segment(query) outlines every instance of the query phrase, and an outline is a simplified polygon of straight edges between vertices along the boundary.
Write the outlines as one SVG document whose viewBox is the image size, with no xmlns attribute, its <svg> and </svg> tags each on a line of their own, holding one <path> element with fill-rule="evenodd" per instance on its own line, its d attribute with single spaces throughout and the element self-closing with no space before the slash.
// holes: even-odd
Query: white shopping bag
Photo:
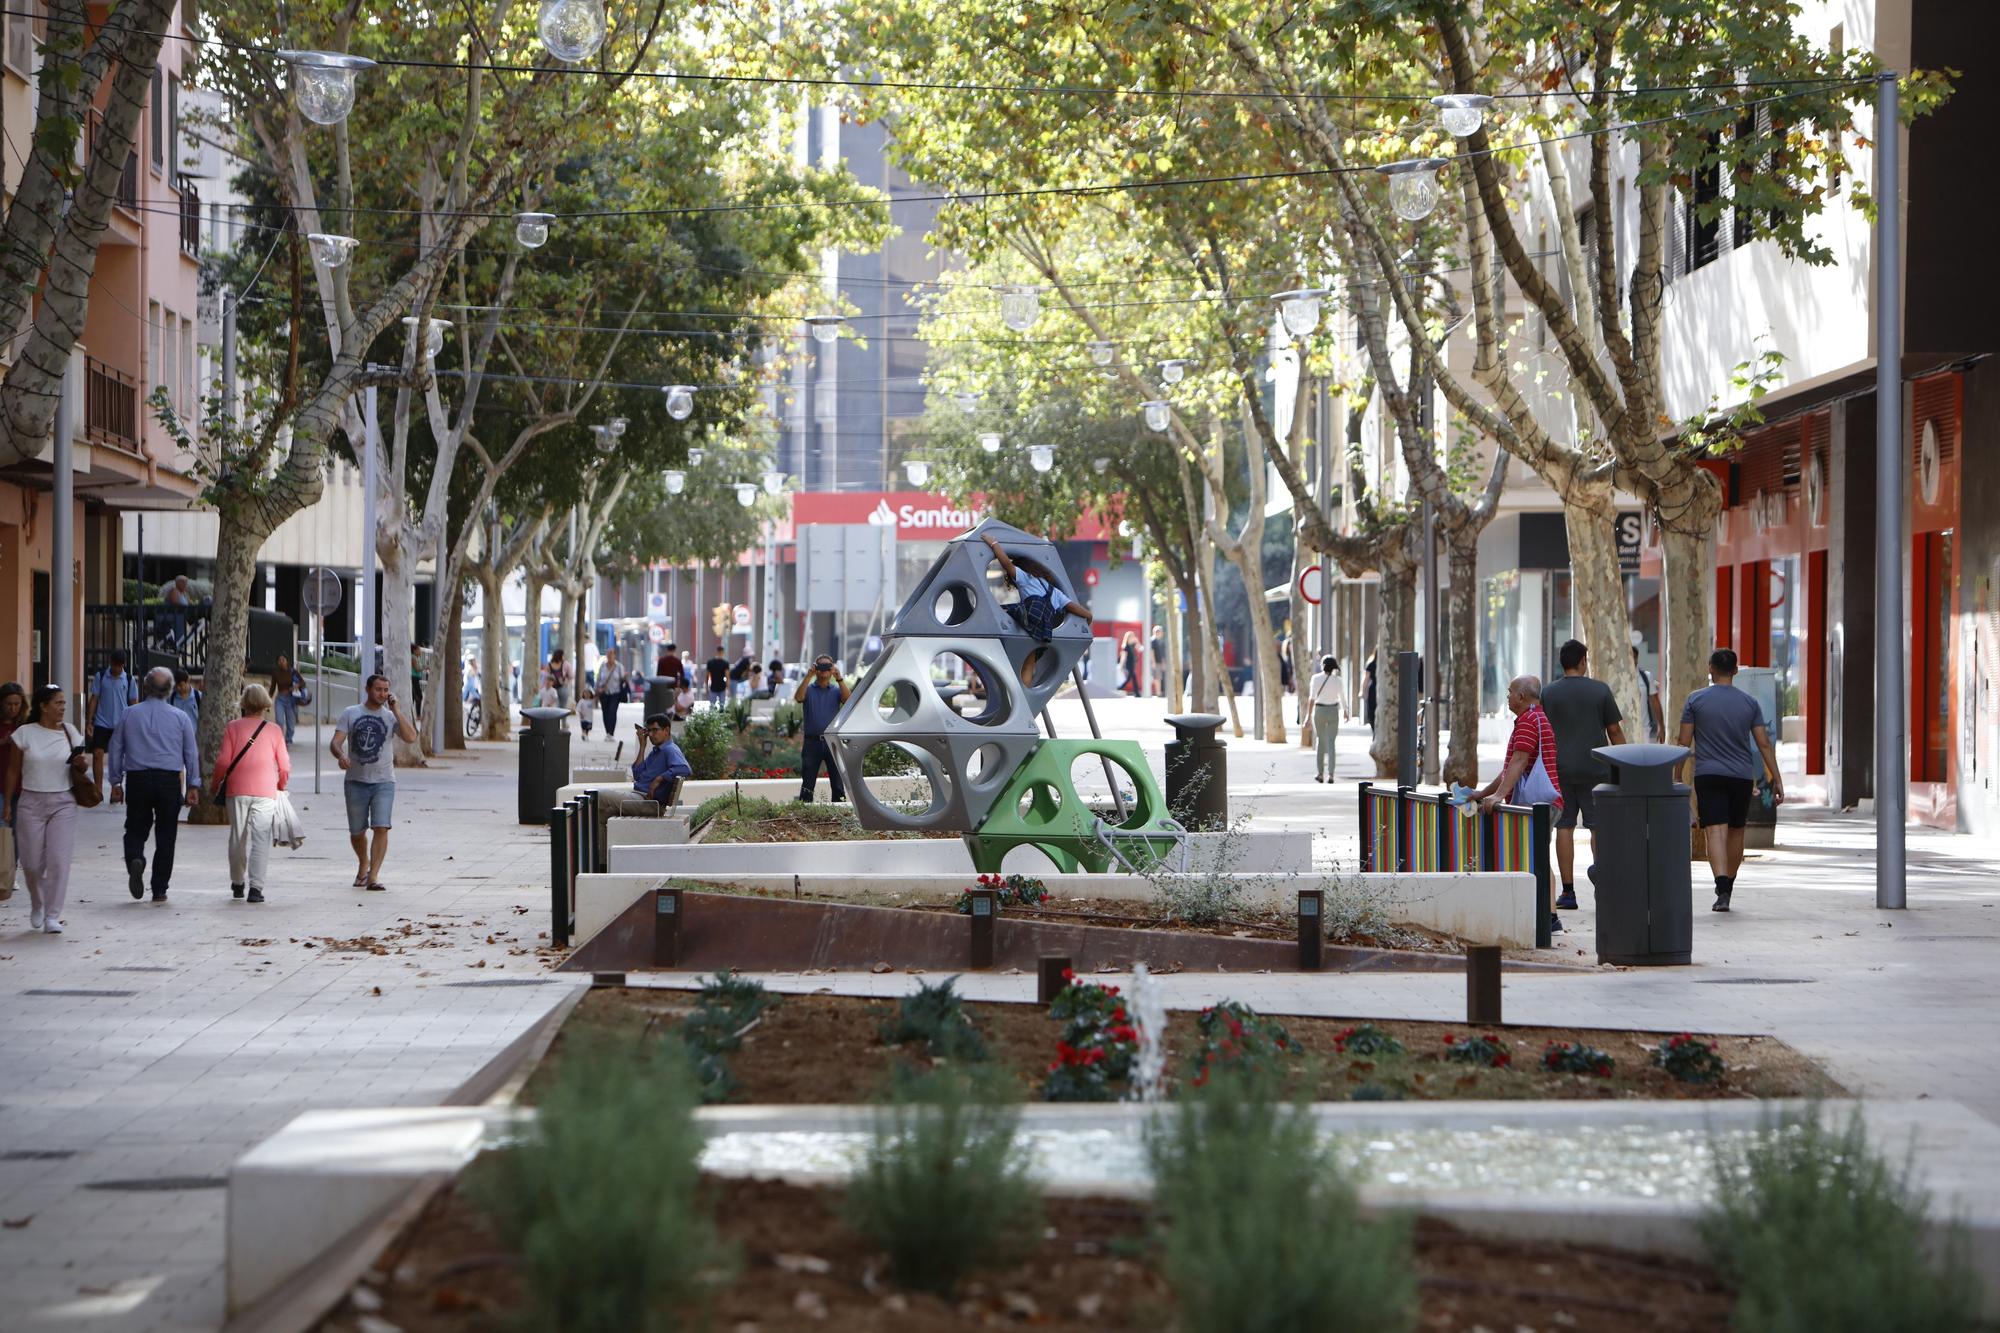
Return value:
<svg viewBox="0 0 2000 1333">
<path fill-rule="evenodd" d="M 276 807 L 273 814 L 272 827 L 274 845 L 296 850 L 302 846 L 305 839 L 304 827 L 287 793 L 281 790 L 276 797 Z"/>
</svg>

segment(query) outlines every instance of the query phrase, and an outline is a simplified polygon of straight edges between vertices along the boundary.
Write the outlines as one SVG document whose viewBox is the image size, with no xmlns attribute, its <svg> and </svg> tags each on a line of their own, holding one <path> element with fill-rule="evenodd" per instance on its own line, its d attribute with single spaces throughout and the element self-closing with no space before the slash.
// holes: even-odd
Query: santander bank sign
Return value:
<svg viewBox="0 0 2000 1333">
<path fill-rule="evenodd" d="M 862 524 L 895 529 L 899 540 L 943 541 L 965 534 L 986 516 L 983 496 L 974 496 L 969 506 L 961 509 L 946 498 L 925 492 L 799 492 L 791 495 L 793 526 L 813 524 Z M 1093 515 L 1083 515 L 1073 536 L 1086 540 L 1105 540 L 1102 526 Z"/>
</svg>

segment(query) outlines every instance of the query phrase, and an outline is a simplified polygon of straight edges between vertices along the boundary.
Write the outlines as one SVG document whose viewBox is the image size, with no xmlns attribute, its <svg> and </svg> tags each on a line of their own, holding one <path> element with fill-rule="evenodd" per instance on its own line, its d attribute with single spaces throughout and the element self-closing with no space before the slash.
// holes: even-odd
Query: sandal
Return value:
<svg viewBox="0 0 2000 1333">
<path fill-rule="evenodd" d="M 353 886 L 359 888 L 364 888 L 368 886 L 369 882 L 368 870 L 364 869 L 358 872 L 353 882 Z"/>
<path fill-rule="evenodd" d="M 386 891 L 386 886 L 378 881 L 371 881 L 366 884 L 366 890 L 371 892 Z"/>
</svg>

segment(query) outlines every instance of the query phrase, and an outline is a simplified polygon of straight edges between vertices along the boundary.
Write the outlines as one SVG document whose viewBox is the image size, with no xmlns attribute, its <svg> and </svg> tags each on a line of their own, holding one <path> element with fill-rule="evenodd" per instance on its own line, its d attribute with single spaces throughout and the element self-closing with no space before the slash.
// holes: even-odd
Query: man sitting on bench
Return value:
<svg viewBox="0 0 2000 1333">
<path fill-rule="evenodd" d="M 672 715 L 656 712 L 634 728 L 639 734 L 639 757 L 630 769 L 634 783 L 631 791 L 601 790 L 596 801 L 598 846 L 604 848 L 609 818 L 615 816 L 658 816 L 676 801 L 679 783 L 691 775 L 691 765 L 671 737 Z"/>
</svg>

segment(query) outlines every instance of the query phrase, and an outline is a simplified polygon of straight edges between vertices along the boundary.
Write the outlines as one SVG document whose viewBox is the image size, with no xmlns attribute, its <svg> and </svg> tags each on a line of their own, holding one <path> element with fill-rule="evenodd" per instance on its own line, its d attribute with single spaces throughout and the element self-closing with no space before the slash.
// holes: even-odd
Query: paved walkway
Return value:
<svg viewBox="0 0 2000 1333">
<path fill-rule="evenodd" d="M 223 1173 L 238 1155 L 306 1108 L 440 1103 L 578 982 L 552 979 L 535 950 L 546 924 L 546 834 L 517 826 L 512 746 L 483 746 L 403 777 L 386 896 L 353 890 L 336 773 L 326 769 L 324 796 L 299 801 L 311 833 L 302 853 L 275 853 L 271 902 L 255 908 L 228 898 L 221 829 L 185 829 L 171 903 L 131 902 L 119 863 L 119 812 L 86 812 L 66 936 L 27 935 L 25 891 L 0 907 L 0 1071 L 0 1329 L 213 1330 L 222 1324 Z M 2000 910 L 1991 844 L 1913 831 L 1909 912 L 1873 909 L 1871 827 L 1856 818 L 1788 808 L 1776 852 L 1752 854 L 1730 916 L 1696 913 L 1694 968 L 1509 977 L 1504 1002 L 1514 1021 L 1776 1033 L 1823 1061 L 1848 1087 L 1870 1095 L 1952 1098 L 2000 1121 L 2000 981 L 1993 968 Z M 1163 979 L 1172 1003 L 1194 1005 L 1229 995 L 1270 1010 L 1368 1017 L 1462 1017 L 1464 984 L 1454 976 L 1188 975 Z M 1314 828 L 1332 856 L 1353 863 L 1354 782 L 1368 773 L 1365 734 L 1351 726 L 1341 736 L 1340 786 L 1313 784 L 1309 751 L 1231 738 L 1232 805 L 1264 825 Z M 1157 701 L 1100 701 L 1106 733 L 1138 738 L 1155 761 L 1170 734 Z M 907 974 L 770 978 L 777 987 L 894 994 L 915 984 Z M 984 975 L 962 983 L 974 996 L 1030 996 L 1033 978 Z M 574 744 L 576 763 L 607 763 L 612 750 L 601 736 Z M 1079 705 L 1059 701 L 1054 711 L 1062 735 L 1083 733 Z M 1589 949 L 1590 911 L 1569 914 L 1571 948 Z M 1482 748 L 1482 774 L 1498 765 L 1495 743 Z"/>
<path fill-rule="evenodd" d="M 229 897 L 223 828 L 181 828 L 175 884 L 165 905 L 130 900 L 119 863 L 122 807 L 83 812 L 65 935 L 28 934 L 25 888 L 0 908 L 0 1223 L 0 1329 L 213 1330 L 223 1323 L 223 1177 L 232 1160 L 303 1110 L 319 1107 L 441 1103 L 563 995 L 533 951 L 546 924 L 546 833 L 518 826 L 511 746 L 484 746 L 402 776 L 385 894 L 354 889 L 337 770 L 327 764 L 322 796 L 312 797 L 309 764 L 294 784 L 309 838 L 299 853 L 274 852 L 269 902 L 253 906 Z"/>
</svg>

